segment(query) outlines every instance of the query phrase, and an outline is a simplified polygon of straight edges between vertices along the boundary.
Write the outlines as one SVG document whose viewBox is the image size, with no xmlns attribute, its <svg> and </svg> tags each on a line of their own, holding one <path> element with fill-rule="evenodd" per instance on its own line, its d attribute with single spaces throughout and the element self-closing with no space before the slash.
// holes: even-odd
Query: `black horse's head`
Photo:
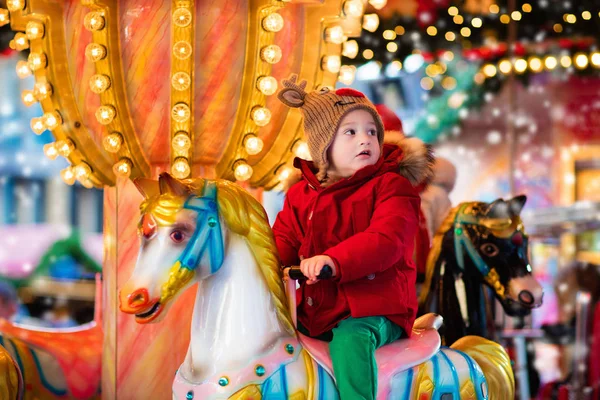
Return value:
<svg viewBox="0 0 600 400">
<path fill-rule="evenodd" d="M 532 275 L 528 255 L 528 238 L 524 231 L 520 216 L 521 211 L 526 201 L 526 196 L 518 196 L 507 201 L 499 199 L 491 203 L 465 203 L 458 207 L 454 221 L 453 242 L 457 264 L 463 274 L 479 274 L 480 279 L 492 288 L 507 314 L 513 316 L 521 316 L 529 314 L 533 308 L 539 307 L 542 303 L 543 291 L 540 285 Z"/>
</svg>

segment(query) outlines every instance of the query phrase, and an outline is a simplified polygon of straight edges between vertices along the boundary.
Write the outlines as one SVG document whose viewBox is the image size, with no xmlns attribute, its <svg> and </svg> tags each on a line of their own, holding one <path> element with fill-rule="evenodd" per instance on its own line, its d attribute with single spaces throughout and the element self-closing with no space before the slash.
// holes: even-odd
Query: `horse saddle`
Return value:
<svg viewBox="0 0 600 400">
<path fill-rule="evenodd" d="M 441 325 L 444 319 L 439 315 L 430 313 L 422 316 L 415 321 L 411 338 L 397 340 L 376 350 L 376 359 L 378 367 L 378 387 L 382 388 L 388 386 L 391 378 L 398 373 L 425 362 L 438 352 L 442 341 L 437 330 Z M 311 338 L 298 332 L 298 337 L 302 345 L 317 362 L 333 376 L 333 369 L 327 342 Z"/>
</svg>

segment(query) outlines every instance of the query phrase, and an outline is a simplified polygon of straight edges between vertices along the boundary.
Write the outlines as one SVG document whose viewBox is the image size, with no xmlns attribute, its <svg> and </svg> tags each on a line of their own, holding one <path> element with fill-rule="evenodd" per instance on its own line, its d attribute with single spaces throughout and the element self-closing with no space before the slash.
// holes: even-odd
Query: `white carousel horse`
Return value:
<svg viewBox="0 0 600 400">
<path fill-rule="evenodd" d="M 180 181 L 162 173 L 158 182 L 144 179 L 134 182 L 146 198 L 141 207 L 140 232 L 142 236 L 142 245 L 133 274 L 120 291 L 120 307 L 123 312 L 134 314 L 138 323 L 157 322 L 166 314 L 175 297 L 197 281 L 198 285 L 191 327 L 191 341 L 185 360 L 177 372 L 173 385 L 173 399 L 339 399 L 325 344 L 299 335 L 294 328 L 294 317 L 289 312 L 274 240 L 261 204 L 235 184 L 222 180 L 212 181 L 200 179 Z M 467 337 L 450 348 L 441 348 L 437 330 L 442 318 L 428 314 L 416 322 L 412 337 L 383 347 L 376 353 L 379 370 L 378 399 L 508 399 L 513 397 L 514 381 L 508 356 L 498 344 L 478 337 Z"/>
</svg>

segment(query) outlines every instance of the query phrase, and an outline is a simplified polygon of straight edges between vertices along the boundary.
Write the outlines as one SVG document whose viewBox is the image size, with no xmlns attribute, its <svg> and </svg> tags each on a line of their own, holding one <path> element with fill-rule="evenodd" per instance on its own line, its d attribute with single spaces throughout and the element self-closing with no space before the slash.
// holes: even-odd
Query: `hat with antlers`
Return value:
<svg viewBox="0 0 600 400">
<path fill-rule="evenodd" d="M 354 89 L 345 88 L 334 91 L 324 88 L 319 91 L 305 92 L 307 81 L 297 82 L 297 75 L 293 74 L 289 79 L 282 81 L 284 87 L 278 94 L 278 99 L 288 106 L 301 109 L 304 119 L 304 128 L 310 153 L 319 171 L 316 177 L 321 180 L 325 179 L 329 165 L 327 151 L 333 141 L 334 137 L 343 118 L 352 111 L 361 109 L 370 112 L 377 127 L 377 134 L 380 146 L 383 146 L 384 128 L 380 117 L 372 103 L 368 100 L 364 94 Z"/>
</svg>

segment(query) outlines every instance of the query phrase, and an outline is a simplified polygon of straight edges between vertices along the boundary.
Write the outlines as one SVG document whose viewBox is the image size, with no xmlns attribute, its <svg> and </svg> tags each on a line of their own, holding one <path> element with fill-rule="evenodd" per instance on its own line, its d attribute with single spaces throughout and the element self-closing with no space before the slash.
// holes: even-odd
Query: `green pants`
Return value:
<svg viewBox="0 0 600 400">
<path fill-rule="evenodd" d="M 333 338 L 329 345 L 333 367 L 341 400 L 375 400 L 377 392 L 377 366 L 375 356 L 375 350 L 400 338 L 404 330 L 385 317 L 379 316 L 359 318 L 349 318 L 342 321 L 333 330 Z"/>
</svg>

